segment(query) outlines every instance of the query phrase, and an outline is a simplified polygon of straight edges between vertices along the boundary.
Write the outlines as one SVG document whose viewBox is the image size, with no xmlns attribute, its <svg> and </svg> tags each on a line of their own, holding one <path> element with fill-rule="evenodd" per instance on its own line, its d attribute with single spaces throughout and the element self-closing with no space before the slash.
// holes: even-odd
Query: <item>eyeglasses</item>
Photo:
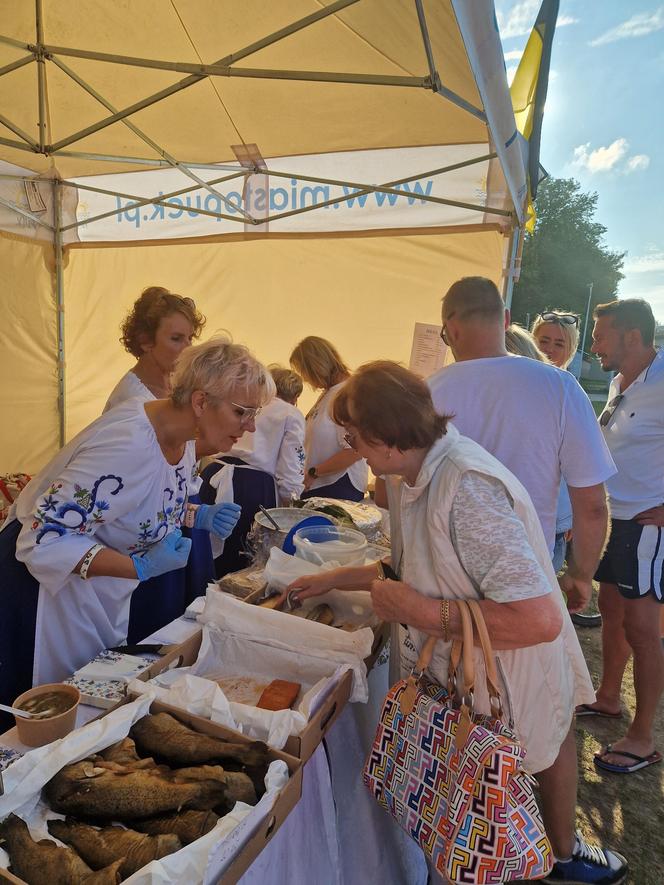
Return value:
<svg viewBox="0 0 664 885">
<path fill-rule="evenodd" d="M 231 401 L 231 405 L 241 413 L 240 418 L 240 423 L 247 423 L 256 418 L 262 410 L 262 406 L 256 407 L 247 407 Z"/>
<path fill-rule="evenodd" d="M 579 322 L 579 318 L 576 314 L 566 313 L 544 312 L 539 315 L 538 319 L 548 323 L 556 323 L 560 325 L 571 325 L 578 326 Z"/>
<path fill-rule="evenodd" d="M 607 405 L 605 409 L 600 416 L 599 423 L 601 427 L 606 427 L 613 416 L 617 408 L 624 397 L 624 394 L 619 394 L 611 400 Z"/>
<path fill-rule="evenodd" d="M 356 450 L 356 434 L 348 432 L 344 434 L 344 440 L 351 449 Z"/>
<path fill-rule="evenodd" d="M 443 324 L 440 334 L 440 337 L 445 345 L 450 346 L 450 343 L 448 339 L 447 334 L 446 326 L 447 325 Z"/>
</svg>

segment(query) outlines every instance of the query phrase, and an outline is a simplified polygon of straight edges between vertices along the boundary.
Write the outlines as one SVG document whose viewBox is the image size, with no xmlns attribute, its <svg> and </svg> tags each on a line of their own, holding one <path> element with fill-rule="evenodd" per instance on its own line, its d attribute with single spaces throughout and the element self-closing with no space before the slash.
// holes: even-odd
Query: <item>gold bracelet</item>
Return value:
<svg viewBox="0 0 664 885">
<path fill-rule="evenodd" d="M 450 602 L 447 600 L 442 600 L 440 606 L 440 622 L 443 635 L 443 640 L 447 642 L 451 641 L 450 628 Z"/>
</svg>

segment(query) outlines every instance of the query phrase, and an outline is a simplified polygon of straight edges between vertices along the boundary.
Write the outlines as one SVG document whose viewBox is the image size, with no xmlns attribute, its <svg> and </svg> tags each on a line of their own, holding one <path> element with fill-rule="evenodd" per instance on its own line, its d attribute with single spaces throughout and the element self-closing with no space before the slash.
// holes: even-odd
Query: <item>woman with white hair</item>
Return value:
<svg viewBox="0 0 664 885">
<path fill-rule="evenodd" d="M 194 506 L 187 501 L 196 463 L 196 451 L 210 454 L 230 447 L 247 430 L 254 430 L 254 417 L 269 395 L 268 372 L 245 348 L 220 337 L 182 352 L 173 377 L 171 397 L 147 401 L 129 399 L 93 422 L 73 439 L 21 492 L 0 534 L 0 566 L 5 579 L 0 624 L 0 701 L 9 702 L 32 684 L 61 681 L 105 648 L 121 644 L 126 636 L 131 595 L 139 581 L 185 566 L 191 541 L 181 536 L 182 524 L 206 530 L 219 537 L 228 537 L 237 521 L 240 508 L 233 504 Z"/>
</svg>

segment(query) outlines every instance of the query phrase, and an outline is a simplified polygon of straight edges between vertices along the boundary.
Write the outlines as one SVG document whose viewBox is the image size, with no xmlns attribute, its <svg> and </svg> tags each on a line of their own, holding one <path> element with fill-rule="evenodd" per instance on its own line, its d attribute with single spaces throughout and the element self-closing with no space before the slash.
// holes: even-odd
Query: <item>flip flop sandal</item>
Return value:
<svg viewBox="0 0 664 885">
<path fill-rule="evenodd" d="M 625 751 L 614 750 L 611 745 L 607 745 L 606 749 L 599 753 L 594 755 L 594 765 L 600 769 L 614 773 L 629 774 L 658 763 L 662 761 L 662 756 L 657 750 L 645 757 Z M 633 761 L 629 764 L 624 765 L 613 763 L 605 762 L 604 757 L 611 754 L 620 756 Z"/>
<path fill-rule="evenodd" d="M 599 710 L 594 708 L 588 704 L 582 704 L 577 706 L 575 711 L 577 718 L 583 717 L 594 716 L 613 719 L 621 719 L 623 715 L 622 711 L 615 713 Z"/>
</svg>

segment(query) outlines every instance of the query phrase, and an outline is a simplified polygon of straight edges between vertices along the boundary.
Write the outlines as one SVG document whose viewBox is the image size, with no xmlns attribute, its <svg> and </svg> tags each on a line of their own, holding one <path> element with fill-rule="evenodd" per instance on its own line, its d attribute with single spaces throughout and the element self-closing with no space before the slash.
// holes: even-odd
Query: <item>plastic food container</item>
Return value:
<svg viewBox="0 0 664 885">
<path fill-rule="evenodd" d="M 290 508 L 272 508 L 267 510 L 279 526 L 278 532 L 271 524 L 265 515 L 259 511 L 255 514 L 254 523 L 249 538 L 249 544 L 253 554 L 254 563 L 266 563 L 272 547 L 277 545 L 281 550 L 285 541 L 291 530 L 300 523 L 314 515 L 311 510 L 292 507 Z M 337 520 L 330 516 L 324 515 L 330 524 L 336 524 Z"/>
<path fill-rule="evenodd" d="M 295 555 L 305 560 L 319 565 L 327 562 L 334 561 L 342 565 L 364 564 L 367 541 L 363 534 L 355 530 L 332 526 L 316 526 L 299 529 L 294 534 Z"/>
<path fill-rule="evenodd" d="M 46 718 L 26 718 L 14 716 L 19 739 L 23 744 L 32 747 L 43 746 L 55 740 L 65 736 L 74 729 L 76 721 L 77 711 L 80 700 L 80 692 L 75 686 L 59 683 L 36 686 L 21 694 L 14 702 L 12 706 L 20 706 L 23 702 L 47 693 L 52 692 L 69 696 L 73 702 L 72 706 L 60 714 Z"/>
</svg>

